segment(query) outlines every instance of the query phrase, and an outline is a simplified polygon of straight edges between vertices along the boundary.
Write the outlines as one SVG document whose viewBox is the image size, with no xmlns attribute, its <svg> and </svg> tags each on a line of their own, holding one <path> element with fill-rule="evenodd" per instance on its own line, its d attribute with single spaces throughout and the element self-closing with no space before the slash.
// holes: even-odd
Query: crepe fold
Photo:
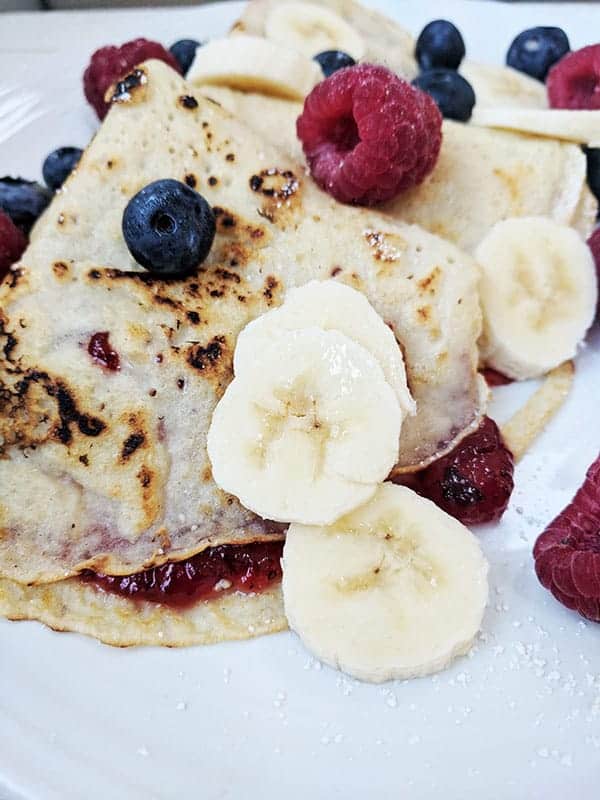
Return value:
<svg viewBox="0 0 600 800">
<path fill-rule="evenodd" d="M 477 344 L 481 322 L 477 291 L 477 270 L 471 258 L 452 245 L 415 226 L 394 222 L 389 216 L 337 204 L 305 178 L 303 168 L 187 84 L 162 62 L 149 62 L 137 69 L 137 83 L 126 97 L 119 96 L 77 168 L 35 228 L 29 248 L 0 288 L 0 576 L 26 584 L 59 581 L 87 567 L 111 574 L 128 574 L 168 561 L 181 560 L 212 545 L 276 539 L 285 535 L 282 527 L 256 517 L 214 485 L 206 450 L 206 437 L 213 409 L 232 377 L 232 360 L 237 334 L 248 321 L 281 302 L 287 289 L 314 279 L 336 278 L 363 292 L 394 331 L 405 356 L 409 383 L 419 411 L 403 425 L 397 471 L 414 471 L 449 449 L 478 424 L 486 400 L 477 371 Z M 217 234 L 210 256 L 195 274 L 184 280 L 156 280 L 132 260 L 121 233 L 122 210 L 133 194 L 152 181 L 164 178 L 181 179 L 201 192 L 216 211 Z M 121 363 L 117 373 L 104 369 L 88 353 L 88 343 L 95 332 L 105 332 Z"/>
</svg>

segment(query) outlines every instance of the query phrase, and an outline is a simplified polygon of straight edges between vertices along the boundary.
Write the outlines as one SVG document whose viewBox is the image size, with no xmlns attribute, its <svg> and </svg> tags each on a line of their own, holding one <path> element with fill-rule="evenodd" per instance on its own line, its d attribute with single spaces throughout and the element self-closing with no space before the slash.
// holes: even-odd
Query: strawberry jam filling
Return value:
<svg viewBox="0 0 600 800">
<path fill-rule="evenodd" d="M 111 371 L 116 371 L 120 370 L 120 359 L 118 354 L 109 342 L 109 332 L 97 332 L 92 335 L 88 344 L 88 352 L 93 359 L 102 366 Z"/>
<path fill-rule="evenodd" d="M 282 579 L 281 561 L 283 541 L 263 542 L 241 545 L 222 545 L 208 549 L 188 559 L 178 562 L 172 562 L 137 573 L 124 576 L 113 576 L 87 571 L 81 574 L 82 581 L 94 583 L 102 589 L 131 599 L 155 602 L 177 608 L 186 608 L 201 600 L 210 600 L 229 592 L 260 593 Z"/>
</svg>

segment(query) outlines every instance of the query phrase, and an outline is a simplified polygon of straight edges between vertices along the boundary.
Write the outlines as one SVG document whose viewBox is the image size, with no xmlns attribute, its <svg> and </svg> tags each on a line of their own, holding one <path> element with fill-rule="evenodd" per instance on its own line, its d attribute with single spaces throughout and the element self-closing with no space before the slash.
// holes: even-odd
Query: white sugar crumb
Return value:
<svg viewBox="0 0 600 800">
<path fill-rule="evenodd" d="M 223 591 L 228 589 L 232 587 L 232 582 L 227 579 L 221 578 L 214 586 L 214 590 L 218 592 Z"/>
<path fill-rule="evenodd" d="M 142 746 L 138 747 L 136 751 L 136 754 L 142 757 L 147 757 L 149 756 L 149 752 L 147 748 L 146 747 L 142 745 Z"/>
</svg>

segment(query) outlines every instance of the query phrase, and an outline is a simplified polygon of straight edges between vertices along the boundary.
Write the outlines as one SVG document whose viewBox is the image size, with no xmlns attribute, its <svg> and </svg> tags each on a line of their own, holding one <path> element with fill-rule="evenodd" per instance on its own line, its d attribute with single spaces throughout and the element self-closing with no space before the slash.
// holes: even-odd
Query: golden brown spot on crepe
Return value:
<svg viewBox="0 0 600 800">
<path fill-rule="evenodd" d="M 418 308 L 417 309 L 417 315 L 420 322 L 426 323 L 430 320 L 431 316 L 431 306 L 423 306 Z"/>
<path fill-rule="evenodd" d="M 219 381 L 230 377 L 232 365 L 232 355 L 225 336 L 214 336 L 205 346 L 198 343 L 192 345 L 187 351 L 187 361 L 190 366 L 202 373 L 205 377 L 215 378 Z"/>
<path fill-rule="evenodd" d="M 208 180 L 208 184 L 213 187 L 217 185 L 218 184 L 218 180 L 217 177 L 213 176 L 209 176 Z"/>
<path fill-rule="evenodd" d="M 267 298 L 268 305 L 272 305 L 273 296 L 279 286 L 277 279 L 273 276 L 268 276 L 265 280 L 265 287 L 263 291 L 263 295 Z"/>
<path fill-rule="evenodd" d="M 5 285 L 12 289 L 16 288 L 19 284 L 23 282 L 22 279 L 25 275 L 25 270 L 22 266 L 17 268 L 13 266 L 6 275 L 4 281 L 5 281 Z M 2 282 L 0 280 L 0 285 Z"/>
<path fill-rule="evenodd" d="M 233 213 L 219 206 L 214 206 L 213 211 L 215 215 L 217 226 L 217 232 L 224 234 L 229 233 L 231 229 L 236 227 L 237 223 L 237 219 Z"/>
<path fill-rule="evenodd" d="M 429 275 L 417 282 L 417 285 L 421 293 L 427 293 L 431 295 L 435 295 L 440 277 L 442 273 L 441 269 L 437 266 L 435 266 Z"/>
<path fill-rule="evenodd" d="M 69 268 L 68 264 L 63 261 L 58 261 L 53 264 L 52 269 L 56 277 L 59 279 L 63 278 L 68 272 Z"/>
<path fill-rule="evenodd" d="M 231 33 L 236 32 L 242 32 L 246 30 L 246 28 L 244 22 L 240 20 L 237 20 L 232 26 L 230 30 Z"/>
<path fill-rule="evenodd" d="M 137 431 L 128 436 L 123 443 L 120 459 L 122 463 L 128 461 L 135 451 L 144 446 L 146 442 L 146 437 L 143 431 Z"/>
<path fill-rule="evenodd" d="M 396 262 L 402 258 L 402 254 L 407 248 L 407 241 L 397 233 L 384 233 L 370 229 L 364 230 L 364 236 L 367 243 L 372 249 L 376 260 L 388 264 Z"/>
<path fill-rule="evenodd" d="M 291 170 L 282 170 L 276 167 L 272 167 L 251 175 L 249 182 L 250 190 L 264 197 L 262 205 L 258 210 L 258 214 L 272 222 L 284 222 L 286 217 L 300 202 L 300 193 L 301 185 L 299 180 Z"/>
<path fill-rule="evenodd" d="M 138 67 L 119 81 L 112 87 L 109 88 L 105 96 L 106 102 L 117 103 L 136 103 L 143 102 L 146 97 L 148 79 L 145 71 L 142 67 Z"/>
<path fill-rule="evenodd" d="M 111 170 L 115 164 L 115 159 L 109 159 L 108 161 L 107 159 L 106 165 L 107 169 Z"/>
<path fill-rule="evenodd" d="M 83 454 L 78 457 L 78 461 L 83 465 L 87 467 L 88 465 L 89 467 L 89 458 L 87 454 Z"/>
<path fill-rule="evenodd" d="M 186 312 L 186 316 L 189 322 L 190 322 L 195 325 L 199 324 L 200 322 L 200 316 L 197 311 L 190 310 Z"/>
<path fill-rule="evenodd" d="M 184 180 L 185 182 L 189 187 L 194 189 L 197 185 L 197 180 L 194 174 L 190 173 L 189 173 L 185 175 Z"/>
<path fill-rule="evenodd" d="M 335 277 L 341 273 L 343 269 L 339 266 L 334 266 L 336 267 L 333 267 L 330 273 L 331 277 Z"/>
<path fill-rule="evenodd" d="M 207 466 L 203 469 L 201 479 L 204 482 L 208 482 L 212 480 L 212 472 L 210 466 Z"/>
<path fill-rule="evenodd" d="M 230 152 L 225 157 L 228 162 L 234 162 L 235 160 L 235 154 Z"/>
<path fill-rule="evenodd" d="M 513 207 L 513 211 L 515 213 L 521 209 L 522 204 L 520 186 L 522 185 L 523 177 L 518 174 L 514 175 L 501 168 L 494 168 L 493 173 L 503 184 L 509 193 Z"/>
</svg>

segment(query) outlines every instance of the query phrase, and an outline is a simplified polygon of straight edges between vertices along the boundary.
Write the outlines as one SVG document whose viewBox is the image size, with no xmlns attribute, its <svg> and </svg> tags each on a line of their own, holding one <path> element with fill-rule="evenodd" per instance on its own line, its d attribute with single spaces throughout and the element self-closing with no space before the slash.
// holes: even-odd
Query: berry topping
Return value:
<svg viewBox="0 0 600 800">
<path fill-rule="evenodd" d="M 546 82 L 549 101 L 552 108 L 575 109 L 600 109 L 600 44 L 585 47 L 577 51 L 569 53 L 550 69 Z"/>
<path fill-rule="evenodd" d="M 341 202 L 372 205 L 392 199 L 401 192 L 420 183 L 435 166 L 441 145 L 441 116 L 435 104 L 428 95 L 414 88 L 384 67 L 362 64 L 340 70 L 316 86 L 306 99 L 303 111 L 297 122 L 297 131 L 314 178 L 319 186 Z"/>
<path fill-rule="evenodd" d="M 80 160 L 83 151 L 79 148 L 73 147 L 61 147 L 49 154 L 45 160 L 43 166 L 43 174 L 44 180 L 49 188 L 55 191 L 59 189 Z"/>
<path fill-rule="evenodd" d="M 488 387 L 494 387 L 507 385 L 513 383 L 513 379 L 494 369 L 487 367 L 481 371 Z"/>
<path fill-rule="evenodd" d="M 570 45 L 567 35 L 560 27 L 536 27 L 522 31 L 513 41 L 507 53 L 506 62 L 508 66 L 527 74 L 535 79 L 544 82 L 550 68 L 570 51 Z"/>
<path fill-rule="evenodd" d="M 501 517 L 506 508 L 513 489 L 513 479 L 514 463 L 512 455 L 503 442 L 498 427 L 492 419 L 485 417 L 477 431 L 468 436 L 448 455 L 444 456 L 420 473 L 419 492 L 433 501 L 442 509 L 465 524 L 474 524 L 495 521 Z"/>
<path fill-rule="evenodd" d="M 213 210 L 203 197 L 184 183 L 169 178 L 149 184 L 131 198 L 124 211 L 122 225 L 123 234 L 128 247 L 135 260 L 143 267 L 160 277 L 170 278 L 183 277 L 194 271 L 207 257 L 214 239 L 216 225 Z"/>
<path fill-rule="evenodd" d="M 600 622 L 600 457 L 589 468 L 583 484 L 571 502 L 550 524 L 537 540 L 533 551 L 536 573 L 543 586 L 551 591 L 555 598 L 569 609 L 576 610 L 583 616 L 595 622 Z"/>
<path fill-rule="evenodd" d="M 110 86 L 122 78 L 136 66 L 147 59 L 160 59 L 179 72 L 180 68 L 176 58 L 160 44 L 143 38 L 139 38 L 128 42 L 119 47 L 113 46 L 106 46 L 94 52 L 89 64 L 84 73 L 83 79 L 85 96 L 97 113 L 99 118 L 103 119 L 109 109 L 110 103 L 105 101 L 105 95 Z"/>
<path fill-rule="evenodd" d="M 82 574 L 83 580 L 95 582 L 106 590 L 134 599 L 156 602 L 180 608 L 233 591 L 249 593 L 263 591 L 281 578 L 281 561 L 283 542 L 259 543 L 243 545 L 224 545 L 210 548 L 184 561 L 168 563 L 139 573 L 125 576 L 113 576 L 98 574 L 89 571 Z"/>
<path fill-rule="evenodd" d="M 422 31 L 418 38 L 415 51 L 415 56 L 422 70 L 429 70 L 435 68 L 445 68 L 457 70 L 465 55 L 465 46 L 463 38 L 459 30 L 449 21 L 441 19 L 430 22 Z"/>
<path fill-rule="evenodd" d="M 202 46 L 201 42 L 191 39 L 183 39 L 174 43 L 169 49 L 170 52 L 178 63 L 181 72 L 185 77 L 194 59 L 197 49 Z"/>
<path fill-rule="evenodd" d="M 118 353 L 114 350 L 109 341 L 109 332 L 98 332 L 92 335 L 88 344 L 88 352 L 93 359 L 107 369 L 111 371 L 116 371 L 120 370 L 120 359 Z"/>
<path fill-rule="evenodd" d="M 439 68 L 423 72 L 413 80 L 413 85 L 428 93 L 436 102 L 442 114 L 446 118 L 464 122 L 469 121 L 476 100 L 474 91 L 470 83 L 461 75 L 453 70 Z"/>
<path fill-rule="evenodd" d="M 354 66 L 356 62 L 350 54 L 337 50 L 327 50 L 315 55 L 313 60 L 319 64 L 325 77 L 328 77 L 338 70 L 347 67 Z"/>
<path fill-rule="evenodd" d="M 600 282 L 600 228 L 597 228 L 590 237 L 587 242 L 592 252 L 596 266 L 597 274 Z"/>
<path fill-rule="evenodd" d="M 0 209 L 6 213 L 18 227 L 19 227 L 27 234 L 37 219 L 49 203 L 52 195 L 46 188 L 33 181 L 5 176 L 0 179 Z"/>
<path fill-rule="evenodd" d="M 8 215 L 0 210 L 0 283 L 8 272 L 10 267 L 13 263 L 17 262 L 25 249 L 27 244 L 26 238 L 22 231 L 16 226 Z"/>
<path fill-rule="evenodd" d="M 600 200 L 600 148 L 586 148 L 587 164 L 587 179 L 590 189 L 596 198 Z"/>
</svg>

